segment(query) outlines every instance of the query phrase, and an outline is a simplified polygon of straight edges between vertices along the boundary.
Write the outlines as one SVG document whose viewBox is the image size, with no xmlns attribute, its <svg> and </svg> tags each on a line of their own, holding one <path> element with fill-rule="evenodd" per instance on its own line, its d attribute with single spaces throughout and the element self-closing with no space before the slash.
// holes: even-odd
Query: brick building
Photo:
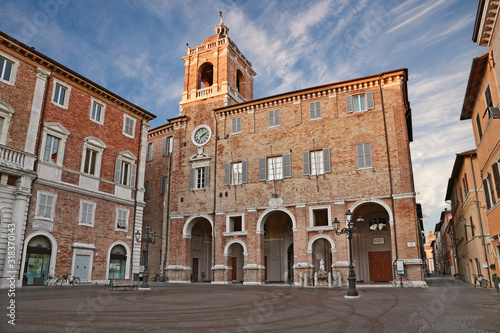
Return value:
<svg viewBox="0 0 500 333">
<path fill-rule="evenodd" d="M 138 272 L 140 248 L 133 245 L 133 232 L 142 228 L 145 159 L 147 146 L 147 131 L 153 115 L 4 33 L 0 33 L 0 64 L 3 68 L 0 83 L 0 116 L 1 134 L 0 151 L 1 193 L 0 214 L 3 235 L 8 224 L 16 224 L 16 269 L 21 285 L 42 285 L 49 275 L 70 274 L 80 276 L 82 282 L 102 282 L 110 278 L 129 278 L 132 272 Z M 9 68 L 9 75 L 4 74 Z"/>
<path fill-rule="evenodd" d="M 345 224 L 347 211 L 352 212 L 354 221 L 364 218 L 362 234 L 353 238 L 354 259 L 358 281 L 391 281 L 394 276 L 393 261 L 403 258 L 410 278 L 423 284 L 422 261 L 420 257 L 416 205 L 409 144 L 412 140 L 411 112 L 407 96 L 407 69 L 402 69 L 253 100 L 253 79 L 256 74 L 251 65 L 228 36 L 228 29 L 222 21 L 215 29 L 216 34 L 208 38 L 198 47 L 189 48 L 184 58 L 185 77 L 179 116 L 149 131 L 146 177 L 146 205 L 144 219 L 161 236 L 156 244 L 150 247 L 150 272 L 164 272 L 171 282 L 210 281 L 214 283 L 242 282 L 246 284 L 273 282 L 301 283 L 301 276 L 318 271 L 322 260 L 327 270 L 344 283 L 347 277 L 348 255 L 348 237 L 335 235 L 332 222 L 336 217 Z"/>
</svg>

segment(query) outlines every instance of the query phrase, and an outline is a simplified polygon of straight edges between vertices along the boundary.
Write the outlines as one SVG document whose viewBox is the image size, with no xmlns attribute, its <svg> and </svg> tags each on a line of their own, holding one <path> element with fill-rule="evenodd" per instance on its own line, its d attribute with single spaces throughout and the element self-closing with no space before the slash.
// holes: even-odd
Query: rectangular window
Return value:
<svg viewBox="0 0 500 333">
<path fill-rule="evenodd" d="M 12 69 L 14 64 L 6 59 L 0 57 L 0 78 L 1 80 L 9 82 L 11 78 Z"/>
<path fill-rule="evenodd" d="M 310 151 L 311 171 L 311 175 L 317 175 L 324 174 L 323 152 L 324 151 L 312 151 L 311 153 Z"/>
<path fill-rule="evenodd" d="M 136 164 L 131 163 L 131 161 L 122 159 L 123 158 L 116 158 L 114 181 L 119 184 L 127 186 L 135 187 L 137 167 Z"/>
<path fill-rule="evenodd" d="M 51 162 L 55 164 L 57 163 L 57 158 L 59 151 L 59 147 L 60 139 L 57 137 L 47 134 L 45 143 L 43 159 L 44 161 Z"/>
<path fill-rule="evenodd" d="M 122 168 L 122 170 L 120 178 L 120 184 L 127 186 L 131 184 L 129 182 L 130 170 L 131 168 L 130 163 L 128 163 L 124 161 L 121 162 Z"/>
<path fill-rule="evenodd" d="M 167 177 L 165 176 L 161 176 L 161 185 L 160 192 L 161 194 L 165 194 L 166 189 L 166 185 Z"/>
<path fill-rule="evenodd" d="M 470 222 L 471 234 L 473 238 L 475 235 L 475 227 L 473 221 L 472 216 L 470 216 Z"/>
<path fill-rule="evenodd" d="M 232 185 L 237 185 L 242 184 L 242 173 L 243 163 L 241 162 L 237 163 L 233 163 L 232 166 Z"/>
<path fill-rule="evenodd" d="M 83 172 L 87 174 L 94 175 L 96 175 L 96 167 L 97 159 L 99 152 L 95 150 L 88 148 L 86 150 L 85 156 L 84 167 Z"/>
<path fill-rule="evenodd" d="M 149 143 L 148 142 L 147 157 L 147 161 L 151 161 L 153 158 L 154 151 L 154 147 L 153 142 Z"/>
<path fill-rule="evenodd" d="M 283 161 L 282 156 L 277 156 L 279 157 L 272 157 L 267 159 L 267 180 L 275 180 L 283 179 Z"/>
<path fill-rule="evenodd" d="M 121 230 L 127 230 L 128 222 L 128 211 L 126 210 L 121 209 L 117 209 L 116 222 L 116 229 Z"/>
<path fill-rule="evenodd" d="M 463 179 L 463 183 L 465 195 L 466 197 L 469 191 L 468 185 L 467 176 L 465 173 Z"/>
<path fill-rule="evenodd" d="M 190 188 L 193 189 L 199 189 L 208 188 L 210 183 L 209 180 L 209 166 L 204 166 L 206 167 L 191 168 L 190 171 Z"/>
<path fill-rule="evenodd" d="M 278 109 L 276 110 L 269 111 L 269 127 L 273 127 L 281 125 L 280 124 L 280 110 Z"/>
<path fill-rule="evenodd" d="M 367 92 L 366 94 L 352 95 L 346 95 L 346 109 L 347 113 L 358 112 L 374 109 L 374 99 L 373 92 Z"/>
<path fill-rule="evenodd" d="M 134 137 L 135 125 L 135 119 L 132 118 L 126 115 L 124 115 L 124 121 L 123 134 L 132 138 Z"/>
<path fill-rule="evenodd" d="M 483 133 L 482 134 L 482 129 L 480 119 L 480 117 L 479 112 L 476 117 L 476 123 L 478 131 L 479 140 L 481 140 Z"/>
<path fill-rule="evenodd" d="M 241 117 L 237 117 L 232 119 L 232 134 L 242 133 L 241 132 Z"/>
<path fill-rule="evenodd" d="M 243 231 L 242 216 L 230 216 L 229 219 L 229 232 L 239 232 Z"/>
<path fill-rule="evenodd" d="M 500 201 L 500 171 L 499 173 L 500 165 L 500 160 L 497 160 L 492 166 L 493 176 L 496 192 L 496 196 Z"/>
<path fill-rule="evenodd" d="M 319 102 L 315 102 L 309 103 L 310 109 L 310 118 L 311 120 L 316 119 L 320 119 L 321 117 L 321 102 L 317 101 Z"/>
<path fill-rule="evenodd" d="M 493 205 L 495 203 L 495 199 L 494 194 L 492 190 L 491 177 L 489 173 L 488 173 L 486 177 L 483 181 L 483 186 L 485 194 L 486 199 L 486 203 L 487 209 L 490 209 Z"/>
<path fill-rule="evenodd" d="M 173 136 L 162 139 L 164 140 L 163 141 L 163 150 L 162 155 L 164 156 L 169 155 L 173 153 Z"/>
<path fill-rule="evenodd" d="M 488 85 L 485 91 L 484 95 L 485 97 L 486 107 L 493 107 L 493 103 L 491 93 L 490 86 Z"/>
<path fill-rule="evenodd" d="M 53 207 L 55 200 L 54 201 L 55 196 L 48 194 L 42 194 L 40 193 L 38 197 L 38 202 L 37 215 L 38 217 L 49 218 L 53 218 Z"/>
<path fill-rule="evenodd" d="M 57 83 L 56 83 L 54 87 L 53 102 L 61 106 L 65 106 L 66 105 L 65 100 L 66 96 L 67 88 Z"/>
<path fill-rule="evenodd" d="M 243 162 L 229 163 L 225 163 L 225 172 L 224 185 L 238 185 L 243 184 L 248 182 L 248 161 L 241 161 Z"/>
<path fill-rule="evenodd" d="M 372 163 L 371 144 L 369 143 L 363 143 L 355 145 L 357 149 L 358 167 L 359 169 L 366 168 L 370 168 L 372 167 Z"/>
<path fill-rule="evenodd" d="M 80 205 L 80 224 L 91 226 L 93 226 L 94 222 L 95 203 L 94 205 L 94 203 L 82 201 Z"/>
<path fill-rule="evenodd" d="M 328 209 L 324 208 L 326 209 L 314 209 L 313 212 L 313 225 L 316 226 L 328 226 Z"/>
<path fill-rule="evenodd" d="M 105 105 L 102 103 L 95 101 L 97 100 L 92 99 L 92 104 L 90 114 L 90 119 L 100 124 L 103 124 L 104 119 Z"/>
</svg>

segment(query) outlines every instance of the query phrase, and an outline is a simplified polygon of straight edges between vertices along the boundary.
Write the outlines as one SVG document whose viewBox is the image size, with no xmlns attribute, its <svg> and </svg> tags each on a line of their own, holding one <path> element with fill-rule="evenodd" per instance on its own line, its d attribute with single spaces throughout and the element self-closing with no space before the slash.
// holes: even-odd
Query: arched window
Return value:
<svg viewBox="0 0 500 333">
<path fill-rule="evenodd" d="M 237 70 L 236 85 L 236 89 L 241 95 L 244 89 L 244 78 L 243 73 L 239 70 Z"/>
<path fill-rule="evenodd" d="M 203 89 L 209 87 L 213 85 L 213 66 L 212 64 L 207 62 L 200 66 L 199 71 L 199 76 L 198 89 Z"/>
</svg>

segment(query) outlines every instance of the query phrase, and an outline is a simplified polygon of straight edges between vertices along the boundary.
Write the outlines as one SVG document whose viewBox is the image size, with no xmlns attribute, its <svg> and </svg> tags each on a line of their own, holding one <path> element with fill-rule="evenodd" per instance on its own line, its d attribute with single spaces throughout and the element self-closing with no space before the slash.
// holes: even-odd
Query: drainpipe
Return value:
<svg viewBox="0 0 500 333">
<path fill-rule="evenodd" d="M 173 149 L 169 160 L 168 186 L 167 199 L 166 225 L 165 238 L 166 242 L 165 247 L 165 255 L 163 265 L 163 275 L 165 278 L 166 272 L 166 268 L 168 253 L 169 228 L 170 212 L 171 187 L 171 173 L 172 165 Z"/>
<path fill-rule="evenodd" d="M 382 88 L 382 84 L 383 80 L 381 76 L 378 77 L 380 82 L 379 86 L 381 98 L 382 105 L 383 119 L 385 136 L 386 146 L 386 151 L 388 160 L 387 160 L 389 172 L 390 189 L 391 199 L 391 206 L 393 214 L 394 235 L 395 243 L 395 249 L 396 261 L 398 258 L 397 234 L 396 229 L 396 220 L 394 203 L 393 192 L 393 187 L 392 172 L 390 158 L 389 143 L 388 139 L 387 126 L 385 114 L 385 107 Z"/>
<path fill-rule="evenodd" d="M 479 201 L 476 182 L 474 169 L 473 167 L 472 158 L 472 154 L 469 154 L 471 166 L 471 168 L 473 176 L 474 185 L 476 200 L 476 206 L 481 232 L 481 242 L 483 247 L 485 258 L 485 260 L 488 266 L 487 268 L 488 274 L 488 278 L 491 284 L 491 275 L 488 260 L 486 246 L 484 240 L 484 233 L 482 224 L 482 220 L 480 212 Z"/>
<path fill-rule="evenodd" d="M 135 244 L 134 234 L 135 230 L 137 213 L 137 199 L 138 185 L 140 168 L 139 168 L 141 160 L 141 158 L 142 134 L 144 121 L 144 116 L 141 120 L 141 124 L 139 136 L 138 155 L 136 173 L 136 178 L 134 198 L 134 215 L 132 231 L 132 237 L 131 256 L 130 275 L 128 276 L 132 275 L 132 263 Z M 139 263 L 140 261 L 140 252 L 139 254 Z M 144 220 L 143 218 L 143 222 L 144 224 Z M 142 234 L 141 232 L 141 236 L 143 236 Z"/>
<path fill-rule="evenodd" d="M 53 72 L 56 68 L 54 64 L 47 79 L 44 97 L 42 106 L 40 122 L 39 122 L 37 143 L 35 149 L 35 159 L 33 167 L 33 171 L 35 172 L 35 178 L 31 181 L 31 185 L 30 190 L 31 194 L 28 200 L 28 213 L 25 220 L 24 227 L 28 226 L 29 213 L 29 209 L 30 209 L 34 192 L 33 186 L 38 178 L 38 174 L 37 170 L 39 158 L 39 153 L 41 142 L 41 138 L 44 121 L 47 100 L 50 83 L 50 79 Z M 20 263 L 18 271 L 18 276 L 22 281 L 22 271 L 25 267 L 21 267 L 21 261 Z M 24 246 L 20 247 L 20 252 L 19 254 L 22 262 L 22 258 L 24 250 Z"/>
<path fill-rule="evenodd" d="M 215 266 L 216 258 L 215 259 L 216 251 L 216 201 L 217 195 L 216 197 L 217 188 L 216 183 L 217 185 L 217 157 L 218 135 L 218 123 L 217 116 L 215 110 L 214 111 L 214 116 L 216 124 L 215 133 L 215 141 L 214 164 L 214 190 L 213 194 L 214 198 L 213 207 L 213 224 L 214 222 L 213 229 L 213 267 Z M 215 274 L 213 270 L 212 271 L 212 283 L 215 279 Z"/>
</svg>

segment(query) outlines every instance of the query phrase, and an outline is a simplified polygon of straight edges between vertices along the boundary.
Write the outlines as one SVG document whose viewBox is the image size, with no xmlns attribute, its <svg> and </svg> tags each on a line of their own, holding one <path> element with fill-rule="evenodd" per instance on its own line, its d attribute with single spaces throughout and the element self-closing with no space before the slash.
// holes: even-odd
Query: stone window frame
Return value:
<svg viewBox="0 0 500 333">
<path fill-rule="evenodd" d="M 227 214 L 226 217 L 226 232 L 223 233 L 224 236 L 241 235 L 245 235 L 249 234 L 245 227 L 245 214 L 243 213 L 236 213 L 234 214 Z M 241 231 L 234 231 L 234 225 L 232 225 L 233 221 L 231 220 L 235 217 L 241 217 Z"/>
<path fill-rule="evenodd" d="M 57 194 L 52 192 L 44 191 L 38 191 L 37 193 L 37 197 L 35 213 L 35 219 L 38 220 L 42 220 L 47 221 L 54 222 L 55 210 L 56 203 L 57 199 Z M 41 197 L 42 195 L 48 197 L 52 197 L 52 199 L 50 211 L 50 216 L 40 215 L 39 216 L 40 210 Z"/>
<path fill-rule="evenodd" d="M 115 225 L 115 231 L 117 231 L 128 232 L 129 218 L 130 214 L 130 210 L 122 207 L 118 207 L 116 208 Z M 125 220 L 125 227 L 121 227 L 119 226 L 120 218 L 120 213 L 125 213 L 126 215 Z"/>
<path fill-rule="evenodd" d="M 86 200 L 80 200 L 80 208 L 78 221 L 78 225 L 89 227 L 94 227 L 95 218 L 96 210 L 96 203 L 92 201 Z M 83 222 L 83 209 L 84 205 L 92 206 L 91 222 L 89 223 Z"/>
<path fill-rule="evenodd" d="M 0 82 L 1 82 L 8 85 L 14 86 L 16 81 L 18 68 L 20 63 L 19 60 L 6 53 L 0 51 L 0 58 L 2 58 L 6 61 L 10 62 L 12 64 L 10 76 L 8 80 L 3 79 L 3 75 L 1 75 L 3 71 L 3 68 L 0 68 Z"/>
<path fill-rule="evenodd" d="M 91 100 L 90 112 L 89 117 L 90 120 L 98 124 L 103 125 L 104 123 L 105 112 L 106 108 L 106 104 L 103 102 L 99 100 L 92 97 Z M 94 105 L 98 105 L 101 107 L 100 118 L 98 119 L 96 119 L 93 117 Z"/>
<path fill-rule="evenodd" d="M 61 124 L 57 122 L 52 122 L 50 123 L 45 123 L 44 125 L 43 134 L 39 158 L 41 163 L 47 163 L 51 165 L 55 165 L 62 166 L 64 159 L 65 147 L 67 139 L 70 134 L 70 132 Z M 53 162 L 44 160 L 45 149 L 47 137 L 48 134 L 59 139 L 60 140 L 58 150 L 56 162 L 54 164 Z"/>
<path fill-rule="evenodd" d="M 81 170 L 80 170 L 83 174 L 91 176 L 100 177 L 100 173 L 101 169 L 103 152 L 107 148 L 104 142 L 98 138 L 94 137 L 87 137 L 83 139 L 84 143 L 82 155 L 82 159 Z M 85 172 L 85 168 L 86 156 L 87 149 L 93 150 L 97 152 L 95 166 L 95 174 Z"/>
<path fill-rule="evenodd" d="M 333 230 L 331 207 L 331 205 L 317 205 L 315 206 L 309 206 L 309 225 L 306 229 L 307 231 L 322 230 Z M 317 226 L 315 222 L 315 218 L 314 211 L 319 210 L 324 210 L 326 209 L 327 211 L 327 216 L 328 220 L 327 225 Z"/>
<path fill-rule="evenodd" d="M 134 138 L 135 136 L 136 119 L 126 114 L 124 114 L 123 123 L 123 129 L 122 131 L 123 135 L 124 135 L 130 138 Z M 131 121 L 132 122 L 131 127 L 131 133 L 127 132 L 130 127 L 127 123 L 127 121 Z"/>
<path fill-rule="evenodd" d="M 58 107 L 68 110 L 69 102 L 71 91 L 71 86 L 66 83 L 55 78 L 53 80 L 52 94 L 51 97 L 51 103 Z M 63 104 L 60 104 L 59 101 L 54 101 L 55 96 L 56 92 L 56 86 L 58 86 L 64 89 L 65 89 L 65 94 L 63 102 Z"/>
<path fill-rule="evenodd" d="M 0 99 L 0 118 L 2 118 L 2 122 L 0 124 L 0 144 L 5 145 L 7 139 L 7 135 L 9 131 L 10 123 L 12 116 L 15 112 L 13 108 L 7 103 L 4 101 Z"/>
</svg>

